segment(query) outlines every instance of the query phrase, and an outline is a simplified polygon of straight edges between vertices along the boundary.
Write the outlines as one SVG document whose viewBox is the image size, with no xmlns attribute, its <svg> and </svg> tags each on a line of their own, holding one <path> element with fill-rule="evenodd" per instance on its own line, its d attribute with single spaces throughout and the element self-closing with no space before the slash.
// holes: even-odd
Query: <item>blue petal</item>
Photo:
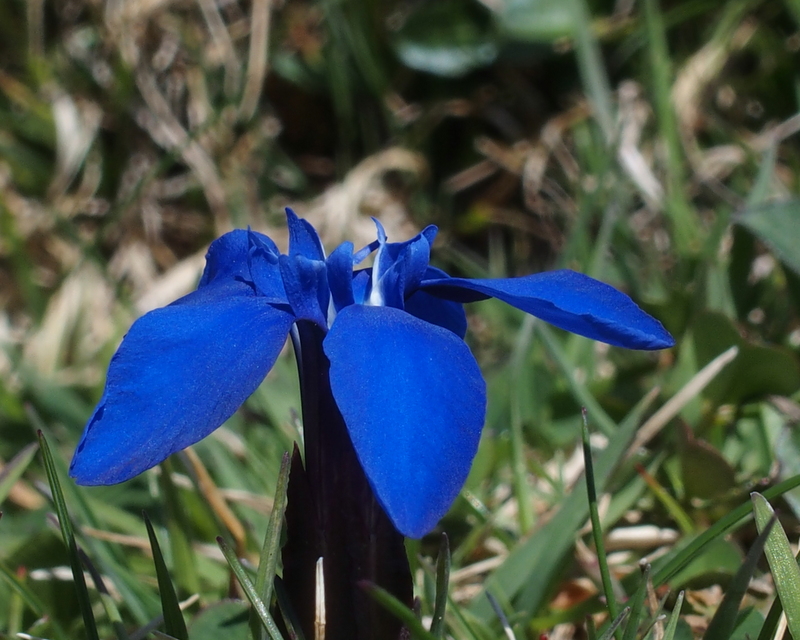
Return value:
<svg viewBox="0 0 800 640">
<path fill-rule="evenodd" d="M 309 259 L 301 255 L 293 256 L 282 255 L 279 259 L 279 266 L 287 298 L 294 314 L 298 320 L 303 319 L 314 322 L 323 328 L 327 328 L 327 313 L 330 296 L 327 280 L 327 272 L 325 262 Z"/>
<path fill-rule="evenodd" d="M 134 323 L 111 362 L 103 397 L 86 427 L 70 467 L 70 474 L 80 484 L 92 485 L 122 482 L 157 464 L 170 455 L 202 439 L 222 424 L 260 384 L 274 363 L 285 341 L 294 316 L 269 304 L 265 298 L 252 295 L 252 289 L 244 282 L 226 282 L 221 285 L 212 285 L 188 295 L 177 303 L 148 313 Z"/>
<path fill-rule="evenodd" d="M 412 315 L 425 321 L 448 329 L 463 339 L 467 330 L 467 321 L 464 309 L 461 303 L 436 297 L 423 290 L 418 290 L 405 300 L 404 310 Z M 425 274 L 426 278 L 449 278 L 445 272 L 429 266 Z"/>
<path fill-rule="evenodd" d="M 250 270 L 250 278 L 255 286 L 257 294 L 276 301 L 286 301 L 286 294 L 279 265 L 280 253 L 272 240 L 262 234 L 248 231 L 249 249 L 248 262 Z"/>
<path fill-rule="evenodd" d="M 494 297 L 568 331 L 617 346 L 636 349 L 653 350 L 674 346 L 673 338 L 658 321 L 643 311 L 626 295 L 606 284 L 585 275 L 568 270 L 560 270 L 516 278 L 483 280 L 456 278 L 427 279 L 422 282 L 421 288 L 437 296 L 461 302 L 469 302 Z"/>
<path fill-rule="evenodd" d="M 269 237 L 253 231 L 239 229 L 227 233 L 210 244 L 206 257 L 206 265 L 198 286 L 202 287 L 221 280 L 242 280 L 252 282 L 250 270 L 250 254 L 252 238 L 263 244 L 266 250 L 278 254 L 277 248 Z"/>
<path fill-rule="evenodd" d="M 303 219 L 298 218 L 290 208 L 286 208 L 287 222 L 289 233 L 289 255 L 293 257 L 302 256 L 310 260 L 325 260 L 324 250 L 320 239 L 316 231 L 310 223 Z"/>
<path fill-rule="evenodd" d="M 336 312 L 347 306 L 354 304 L 353 277 L 353 267 L 354 263 L 353 246 L 352 242 L 345 242 L 335 249 L 328 257 L 326 261 L 327 269 L 327 279 Z"/>
<path fill-rule="evenodd" d="M 355 450 L 378 499 L 399 531 L 409 537 L 421 537 L 432 529 L 449 508 L 463 485 L 476 452 L 485 415 L 485 384 L 477 364 L 465 343 L 450 331 L 427 323 L 395 308 L 352 305 L 340 311 L 324 342 L 325 352 L 331 363 L 330 380 L 334 397 L 347 425 Z"/>
<path fill-rule="evenodd" d="M 405 298 L 416 290 L 425 275 L 429 260 L 431 246 L 436 235 L 437 227 L 430 225 L 414 238 L 402 243 L 385 243 L 385 233 L 377 220 L 380 245 L 373 268 L 372 286 L 369 297 L 370 303 L 376 306 L 388 306 L 403 309 Z"/>
</svg>

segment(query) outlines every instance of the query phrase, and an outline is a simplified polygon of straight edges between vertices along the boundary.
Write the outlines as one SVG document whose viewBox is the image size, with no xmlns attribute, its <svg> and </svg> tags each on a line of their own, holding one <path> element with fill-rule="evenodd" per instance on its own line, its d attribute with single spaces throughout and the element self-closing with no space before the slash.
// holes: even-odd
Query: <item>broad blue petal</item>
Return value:
<svg viewBox="0 0 800 640">
<path fill-rule="evenodd" d="M 617 346 L 648 350 L 668 348 L 674 345 L 673 338 L 658 321 L 640 309 L 629 297 L 610 286 L 585 275 L 568 270 L 560 270 L 516 278 L 486 280 L 457 278 L 425 279 L 419 288 L 440 297 L 461 302 L 469 302 L 494 297 L 568 331 Z"/>
<path fill-rule="evenodd" d="M 331 363 L 330 380 L 334 397 L 347 425 L 355 450 L 378 499 L 400 532 L 416 539 L 428 533 L 447 511 L 463 486 L 476 452 L 485 415 L 485 384 L 477 364 L 465 343 L 449 330 L 429 324 L 395 308 L 353 305 L 345 308 L 337 316 L 324 342 L 325 352 Z"/>
<path fill-rule="evenodd" d="M 212 285 L 193 293 L 174 304 L 148 313 L 133 324 L 110 364 L 104 395 L 86 427 L 71 464 L 70 474 L 79 484 L 92 485 L 122 482 L 157 464 L 170 455 L 202 439 L 222 424 L 258 386 L 271 368 L 285 341 L 294 316 L 269 304 L 265 298 L 253 295 L 250 286 L 241 282 L 227 282 L 220 286 Z"/>
</svg>

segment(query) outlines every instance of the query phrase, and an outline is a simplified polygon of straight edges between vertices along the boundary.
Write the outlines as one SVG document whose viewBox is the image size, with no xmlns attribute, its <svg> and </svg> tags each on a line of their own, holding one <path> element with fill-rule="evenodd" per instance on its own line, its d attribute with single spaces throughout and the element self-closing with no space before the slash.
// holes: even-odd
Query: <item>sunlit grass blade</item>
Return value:
<svg viewBox="0 0 800 640">
<path fill-rule="evenodd" d="M 13 486 L 26 470 L 28 466 L 35 456 L 38 447 L 37 443 L 31 443 L 20 451 L 4 466 L 0 472 L 0 503 L 2 503 L 8 496 Z"/>
<path fill-rule="evenodd" d="M 647 588 L 650 577 L 651 566 L 647 563 L 642 569 L 641 579 L 636 592 L 630 606 L 630 614 L 624 630 L 623 640 L 634 640 L 636 636 L 645 612 L 644 605 Z"/>
<path fill-rule="evenodd" d="M 188 640 L 188 633 L 176 592 L 174 587 L 155 532 L 147 513 L 143 513 L 154 561 L 159 588 L 166 633 L 180 640 Z"/>
<path fill-rule="evenodd" d="M 432 619 L 430 631 L 433 636 L 437 638 L 443 638 L 445 625 L 444 623 L 449 591 L 450 564 L 451 560 L 450 555 L 449 540 L 446 534 L 442 534 L 436 569 L 436 592 Z"/>
<path fill-rule="evenodd" d="M 55 464 L 50 450 L 43 433 L 39 430 L 38 438 L 46 472 L 52 493 L 52 497 L 65 545 L 66 545 L 75 586 L 76 595 L 83 619 L 88 640 L 99 640 L 98 633 L 85 579 L 78 552 L 77 545 L 67 507 L 57 474 Z"/>
<path fill-rule="evenodd" d="M 669 618 L 666 628 L 665 628 L 663 640 L 673 640 L 679 619 L 682 606 L 684 599 L 684 591 L 681 591 L 678 595 L 672 612 Z"/>
<path fill-rule="evenodd" d="M 740 605 L 749 585 L 771 531 L 776 522 L 774 515 L 764 526 L 759 525 L 760 533 L 748 552 L 745 560 L 726 590 L 723 599 L 708 626 L 703 640 L 727 640 L 731 637 L 734 630 Z M 755 522 L 759 523 L 758 515 Z"/>
<path fill-rule="evenodd" d="M 780 523 L 776 523 L 768 533 L 765 547 L 765 551 L 779 597 L 786 614 L 787 625 L 790 632 L 794 638 L 800 638 L 800 569 L 790 547 L 787 535 Z M 760 532 L 766 530 L 771 520 L 775 518 L 773 509 L 765 497 L 755 491 L 751 496 L 757 526 Z"/>
<path fill-rule="evenodd" d="M 582 443 L 585 468 L 585 478 L 589 507 L 589 512 L 592 528 L 592 533 L 595 544 L 598 564 L 604 593 L 609 614 L 612 618 L 616 618 L 619 612 L 608 565 L 599 513 L 588 427 L 585 408 L 583 412 L 582 435 Z"/>
<path fill-rule="evenodd" d="M 272 510 L 260 557 L 255 585 L 256 591 L 264 603 L 269 607 L 272 597 L 273 582 L 280 553 L 280 539 L 283 520 L 287 502 L 287 494 L 290 466 L 290 457 L 288 453 L 283 453 Z M 259 625 L 258 634 L 262 631 Z"/>
<path fill-rule="evenodd" d="M 657 587 L 668 581 L 704 550 L 707 545 L 717 538 L 724 536 L 743 524 L 745 520 L 752 516 L 752 508 L 750 502 L 745 502 L 728 513 L 678 552 L 656 571 L 653 577 L 653 584 Z M 763 497 L 769 500 L 779 496 L 800 485 L 800 475 L 791 478 L 763 492 Z"/>
<path fill-rule="evenodd" d="M 410 610 L 401 602 L 386 590 L 378 586 L 368 582 L 363 582 L 359 585 L 365 589 L 370 596 L 396 617 L 401 620 L 410 633 L 412 638 L 419 640 L 437 640 L 437 637 L 427 630 L 426 630 L 414 611 Z"/>
<path fill-rule="evenodd" d="M 259 596 L 253 583 L 235 553 L 222 537 L 218 537 L 217 542 L 230 567 L 234 573 L 246 596 L 256 612 L 268 634 L 270 640 L 283 640 L 279 630 L 267 607 Z"/>
</svg>

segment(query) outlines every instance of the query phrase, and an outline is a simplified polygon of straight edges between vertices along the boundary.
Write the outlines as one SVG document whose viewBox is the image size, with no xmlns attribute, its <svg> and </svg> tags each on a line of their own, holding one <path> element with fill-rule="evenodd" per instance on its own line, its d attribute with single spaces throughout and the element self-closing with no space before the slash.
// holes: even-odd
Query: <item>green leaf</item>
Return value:
<svg viewBox="0 0 800 640">
<path fill-rule="evenodd" d="M 430 631 L 433 636 L 440 639 L 444 637 L 444 621 L 449 589 L 450 564 L 451 560 L 450 555 L 449 541 L 447 536 L 444 532 L 441 538 L 441 542 L 437 561 L 436 574 L 436 591 L 434 607 Z"/>
<path fill-rule="evenodd" d="M 735 471 L 721 453 L 710 444 L 702 440 L 695 438 L 688 432 L 680 450 L 681 469 L 685 491 L 688 498 L 712 499 L 725 494 L 736 486 Z"/>
<path fill-rule="evenodd" d="M 752 508 L 750 503 L 745 502 L 737 507 L 684 547 L 665 556 L 665 561 L 654 574 L 653 579 L 654 587 L 658 587 L 674 577 L 680 571 L 707 549 L 711 544 L 737 528 L 752 514 Z M 800 474 L 779 484 L 765 491 L 763 495 L 768 499 L 775 498 L 800 485 Z"/>
<path fill-rule="evenodd" d="M 166 633 L 180 640 L 188 640 L 188 633 L 175 589 L 157 539 L 155 532 L 148 516 L 143 514 L 153 556 L 159 588 Z"/>
<path fill-rule="evenodd" d="M 678 596 L 665 630 L 663 640 L 673 640 L 679 619 L 680 619 L 680 614 L 684 598 L 684 591 L 681 591 Z"/>
<path fill-rule="evenodd" d="M 266 606 L 257 593 L 255 586 L 231 547 L 227 544 L 223 538 L 218 537 L 217 542 L 228 563 L 235 575 L 245 594 L 255 610 L 268 634 L 270 640 L 283 640 L 279 630 L 274 620 L 270 614 Z"/>
<path fill-rule="evenodd" d="M 223 638 L 227 640 L 247 640 L 249 636 L 248 620 L 249 616 L 249 608 L 246 603 L 236 600 L 227 600 L 218 602 L 206 608 L 194 618 L 190 626 L 190 634 L 191 640 L 219 640 Z"/>
<path fill-rule="evenodd" d="M 800 638 L 800 569 L 791 550 L 787 536 L 780 523 L 776 523 L 768 533 L 765 549 L 767 558 L 780 599 L 786 615 L 788 629 L 794 638 Z M 764 496 L 754 491 L 751 496 L 757 526 L 760 532 L 764 531 L 775 516 L 772 507 Z"/>
<path fill-rule="evenodd" d="M 286 451 L 282 458 L 273 506 L 261 553 L 256 579 L 255 588 L 262 601 L 268 605 L 272 598 L 272 588 L 280 551 L 280 541 L 282 524 L 287 503 L 287 494 L 290 466 L 290 456 Z"/>
<path fill-rule="evenodd" d="M 474 69 L 490 65 L 497 56 L 498 50 L 486 11 L 476 3 L 459 0 L 438 0 L 433 2 L 419 4 L 417 9 L 406 21 L 393 40 L 394 49 L 404 64 L 411 68 L 445 77 L 459 77 Z"/>
<path fill-rule="evenodd" d="M 768 536 L 776 521 L 772 518 L 768 520 L 750 549 L 745 560 L 728 586 L 722 601 L 716 611 L 704 635 L 704 640 L 729 640 L 735 628 L 740 605 L 749 585 L 767 540 Z"/>
<path fill-rule="evenodd" d="M 721 372 L 706 388 L 704 395 L 719 403 L 733 403 L 767 394 L 790 395 L 800 387 L 800 368 L 794 355 L 789 351 L 781 348 L 751 344 L 741 337 L 737 328 L 729 318 L 720 313 L 707 311 L 699 314 L 693 321 L 692 329 L 699 366 L 703 366 L 728 348 L 735 345 L 739 347 L 739 354 L 735 361 Z"/>
<path fill-rule="evenodd" d="M 419 640 L 437 640 L 437 637 L 425 629 L 416 614 L 386 590 L 373 584 L 369 583 L 364 585 L 364 587 L 368 594 L 379 603 L 388 611 L 400 619 L 410 632 L 412 638 L 416 638 Z"/>
<path fill-rule="evenodd" d="M 66 545 L 80 609 L 83 618 L 88 640 L 99 640 L 99 637 L 79 555 L 72 525 L 67 507 L 57 474 L 53 457 L 43 433 L 39 430 L 38 438 L 46 472 L 52 493 L 52 497 L 64 541 Z"/>
<path fill-rule="evenodd" d="M 760 204 L 746 209 L 737 217 L 736 222 L 750 230 L 754 234 L 771 249 L 777 258 L 796 273 L 800 274 L 800 253 L 796 250 L 800 243 L 800 200 L 790 200 L 785 202 Z"/>
</svg>

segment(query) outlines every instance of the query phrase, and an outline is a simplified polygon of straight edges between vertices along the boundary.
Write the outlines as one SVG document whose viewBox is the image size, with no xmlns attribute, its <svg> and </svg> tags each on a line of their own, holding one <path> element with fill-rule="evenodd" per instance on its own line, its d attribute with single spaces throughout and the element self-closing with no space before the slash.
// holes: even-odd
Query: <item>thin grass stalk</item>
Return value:
<svg viewBox="0 0 800 640">
<path fill-rule="evenodd" d="M 256 591 L 267 606 L 271 603 L 274 577 L 280 554 L 280 542 L 281 532 L 287 501 L 286 499 L 291 461 L 290 455 L 286 451 L 282 457 L 273 506 L 263 544 L 259 562 L 255 585 Z M 259 635 L 262 630 L 258 628 Z"/>
<path fill-rule="evenodd" d="M 731 511 L 691 542 L 662 567 L 653 577 L 653 583 L 655 587 L 665 584 L 704 550 L 713 540 L 726 535 L 748 521 L 753 517 L 751 503 L 745 502 Z M 768 500 L 778 497 L 800 485 L 800 474 L 764 491 L 761 495 Z"/>
<path fill-rule="evenodd" d="M 66 503 L 57 474 L 53 457 L 43 433 L 39 430 L 38 438 L 46 472 L 52 493 L 53 500 L 62 534 L 67 550 L 79 605 L 84 622 L 85 629 L 88 640 L 99 640 L 99 636 L 80 559 L 72 525 Z"/>
<path fill-rule="evenodd" d="M 450 566 L 451 559 L 450 554 L 449 541 L 447 535 L 443 533 L 441 539 L 439 554 L 437 559 L 436 576 L 436 592 L 432 619 L 430 631 L 432 635 L 439 639 L 443 638 L 445 625 L 444 622 L 449 590 Z"/>
<path fill-rule="evenodd" d="M 582 441 L 585 469 L 585 478 L 588 497 L 590 518 L 592 526 L 592 533 L 595 544 L 598 564 L 607 607 L 611 617 L 616 618 L 620 612 L 617 604 L 610 572 L 608 565 L 599 513 L 589 434 L 586 412 L 583 408 Z M 621 628 L 617 634 L 617 640 L 622 640 Z"/>
<path fill-rule="evenodd" d="M 250 579 L 235 553 L 222 537 L 218 537 L 217 542 L 222 552 L 240 584 L 246 596 L 256 612 L 268 634 L 270 640 L 284 640 L 275 622 L 264 603 L 257 594 L 254 584 Z"/>
</svg>

